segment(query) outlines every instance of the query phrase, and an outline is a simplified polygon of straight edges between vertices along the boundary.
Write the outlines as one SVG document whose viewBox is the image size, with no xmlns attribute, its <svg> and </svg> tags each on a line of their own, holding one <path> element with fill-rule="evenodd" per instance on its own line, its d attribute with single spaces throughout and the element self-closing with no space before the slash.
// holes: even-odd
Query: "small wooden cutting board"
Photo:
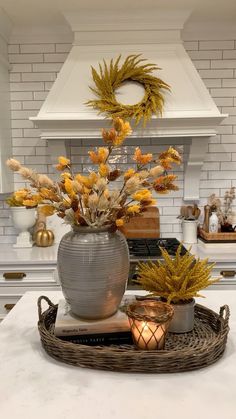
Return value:
<svg viewBox="0 0 236 419">
<path fill-rule="evenodd" d="M 124 226 L 118 229 L 124 234 L 126 238 L 156 238 L 160 237 L 160 222 L 159 211 L 157 207 L 148 207 L 146 211 L 142 215 L 131 218 L 129 222 L 124 224 Z"/>
</svg>

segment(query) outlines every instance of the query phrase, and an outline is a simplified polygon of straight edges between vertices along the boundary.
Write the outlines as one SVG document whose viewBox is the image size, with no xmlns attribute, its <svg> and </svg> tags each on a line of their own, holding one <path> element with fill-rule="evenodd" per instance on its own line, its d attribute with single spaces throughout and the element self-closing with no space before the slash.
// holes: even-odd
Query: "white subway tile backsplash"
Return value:
<svg viewBox="0 0 236 419">
<path fill-rule="evenodd" d="M 37 111 L 33 110 L 12 110 L 11 115 L 12 119 L 27 119 L 31 116 L 35 116 L 37 113 Z"/>
<path fill-rule="evenodd" d="M 215 87 L 213 88 L 221 87 L 222 85 L 222 80 L 220 79 L 205 79 L 204 82 L 207 88 L 211 88 Z"/>
<path fill-rule="evenodd" d="M 33 72 L 56 72 L 60 71 L 61 67 L 62 67 L 62 63 L 42 63 L 38 64 L 33 64 Z"/>
<path fill-rule="evenodd" d="M 223 52 L 219 50 L 203 50 L 205 51 L 200 50 L 198 51 L 188 51 L 188 53 L 191 59 L 194 60 L 201 60 L 218 59 L 222 59 L 223 55 Z"/>
<path fill-rule="evenodd" d="M 21 73 L 10 73 L 10 82 L 20 82 L 21 80 Z"/>
<path fill-rule="evenodd" d="M 223 59 L 225 60 L 212 60 L 211 63 L 211 68 L 214 69 L 227 69 L 227 68 L 231 69 L 236 68 L 236 60 L 227 60 Z"/>
<path fill-rule="evenodd" d="M 222 82 L 222 87 L 236 87 L 236 79 L 223 79 Z"/>
<path fill-rule="evenodd" d="M 234 100 L 233 96 L 232 98 L 217 97 L 219 98 L 214 98 L 214 100 L 216 104 L 218 107 L 223 106 L 232 106 L 236 104 L 234 104 Z"/>
<path fill-rule="evenodd" d="M 202 169 L 202 170 L 207 172 L 213 170 L 219 170 L 220 168 L 220 163 L 218 162 L 204 162 Z M 225 163 L 228 164 L 230 163 Z"/>
<path fill-rule="evenodd" d="M 211 95 L 214 97 L 232 97 L 236 96 L 236 88 L 215 88 L 211 89 Z"/>
<path fill-rule="evenodd" d="M 43 73 L 42 72 L 38 73 L 34 72 L 36 73 L 23 73 L 22 76 L 22 80 L 23 82 L 27 82 L 31 81 L 31 82 L 35 81 L 39 82 L 40 81 L 55 81 L 56 77 L 56 73 L 52 72 L 46 73 L 47 72 Z"/>
<path fill-rule="evenodd" d="M 11 101 L 28 100 L 32 100 L 33 98 L 33 93 L 31 92 L 25 91 L 22 91 L 18 92 L 12 92 L 10 93 Z"/>
<path fill-rule="evenodd" d="M 39 110 L 41 107 L 43 103 L 43 101 L 41 100 L 36 100 L 32 101 L 23 101 L 22 104 L 23 109 L 28 110 L 35 110 L 33 109 Z M 19 102 L 14 102 L 17 103 Z"/>
<path fill-rule="evenodd" d="M 211 189 L 226 188 L 230 188 L 231 186 L 231 180 L 226 179 L 225 181 L 224 179 L 218 180 L 217 178 L 217 181 L 211 180 L 201 180 L 200 183 L 200 187 L 204 189 L 205 188 Z M 213 193 L 212 191 L 211 193 Z"/>
<path fill-rule="evenodd" d="M 232 69 L 219 69 L 221 70 L 212 69 L 208 70 L 202 69 L 203 70 L 199 70 L 199 72 L 200 76 L 204 79 L 221 78 L 221 79 L 226 78 L 233 78 L 234 76 L 234 70 Z"/>
<path fill-rule="evenodd" d="M 9 54 L 9 62 L 14 64 L 17 63 L 39 63 L 43 61 L 43 54 Z"/>
<path fill-rule="evenodd" d="M 8 45 L 8 53 L 10 54 L 19 53 L 20 51 L 20 47 L 19 45 L 15 45 L 11 44 L 13 45 Z"/>
<path fill-rule="evenodd" d="M 221 41 L 223 40 L 215 41 L 217 40 L 213 40 L 209 41 L 200 41 L 199 44 L 199 50 L 220 50 L 234 49 L 234 40 L 229 40 Z"/>
<path fill-rule="evenodd" d="M 24 134 L 23 132 L 24 137 L 35 137 L 39 138 L 40 137 L 40 133 L 39 129 L 33 128 L 31 129 L 24 129 Z"/>
<path fill-rule="evenodd" d="M 227 152 L 229 153 L 236 152 L 236 143 L 234 144 L 221 144 L 209 145 L 209 149 L 210 153 L 211 151 L 215 153 L 223 153 Z"/>
<path fill-rule="evenodd" d="M 43 102 L 46 98 L 48 94 L 48 92 L 34 92 L 33 95 L 34 100 L 43 100 Z"/>
<path fill-rule="evenodd" d="M 52 54 L 44 54 L 44 62 L 47 63 L 64 63 L 65 60 L 68 54 L 60 53 L 56 53 Z"/>
<path fill-rule="evenodd" d="M 228 51 L 223 51 L 223 59 L 236 59 L 236 50 L 226 50 Z"/>
<path fill-rule="evenodd" d="M 21 83 L 11 83 L 10 87 L 11 91 L 12 92 L 16 92 L 21 91 L 19 92 L 34 91 L 39 91 L 44 90 L 44 83 L 42 82 L 23 82 Z"/>
<path fill-rule="evenodd" d="M 222 179 L 220 180 L 227 179 L 236 179 L 236 171 L 234 170 L 223 170 L 219 171 L 215 171 L 209 172 L 209 179 Z"/>
<path fill-rule="evenodd" d="M 201 197 L 204 202 L 205 202 L 203 206 L 207 203 L 207 198 L 213 193 L 215 193 L 218 197 L 220 193 L 220 191 L 221 190 L 216 187 L 215 189 L 214 187 L 214 191 L 211 189 L 201 187 L 200 192 L 200 199 Z"/>
<path fill-rule="evenodd" d="M 25 147 L 29 146 L 33 147 L 37 147 L 36 149 L 37 151 L 38 147 L 45 147 L 46 142 L 47 141 L 39 138 L 30 138 L 23 137 L 25 138 L 13 138 L 13 146 L 16 147 Z"/>
<path fill-rule="evenodd" d="M 27 53 L 41 53 L 39 54 L 46 53 L 50 53 L 55 52 L 55 44 L 21 44 L 20 47 L 20 51 L 22 54 Z"/>
<path fill-rule="evenodd" d="M 233 132 L 233 127 L 231 126 L 223 125 L 219 125 L 221 126 L 217 127 L 217 130 L 219 134 L 232 134 Z"/>
<path fill-rule="evenodd" d="M 31 72 L 32 70 L 32 64 L 12 64 L 11 67 L 11 72 Z"/>
<path fill-rule="evenodd" d="M 236 135 L 234 134 L 227 135 L 226 133 L 226 135 L 222 135 L 221 137 L 221 141 L 222 145 L 224 143 L 228 144 L 226 143 L 236 143 Z"/>
<path fill-rule="evenodd" d="M 198 41 L 184 41 L 184 45 L 188 52 L 190 51 L 197 50 L 199 49 L 199 45 Z"/>
<path fill-rule="evenodd" d="M 21 129 L 13 129 L 11 130 L 12 138 L 19 137 L 23 137 L 23 130 Z"/>
<path fill-rule="evenodd" d="M 18 110 L 22 109 L 22 102 L 20 101 L 12 101 L 11 104 L 11 109 L 14 110 Z"/>
<path fill-rule="evenodd" d="M 55 83 L 51 81 L 46 81 L 44 84 L 44 89 L 50 91 L 52 87 L 52 85 Z"/>
<path fill-rule="evenodd" d="M 23 119 L 25 120 L 12 120 L 11 124 L 13 129 L 16 128 L 33 128 L 33 122 L 27 119 Z"/>
<path fill-rule="evenodd" d="M 197 69 L 210 69 L 211 65 L 211 64 L 210 60 L 194 60 L 194 64 Z"/>
<path fill-rule="evenodd" d="M 221 165 L 221 170 L 223 171 L 227 171 L 227 170 L 231 171 L 235 171 L 236 174 L 236 162 L 226 162 L 228 163 L 222 162 Z M 233 156 L 236 155 L 235 153 L 232 153 Z M 233 158 L 232 160 L 234 160 Z"/>
<path fill-rule="evenodd" d="M 35 154 L 35 148 L 34 146 L 30 147 L 25 146 L 15 147 L 13 145 L 13 155 L 17 155 L 19 156 L 21 155 L 25 157 L 25 159 L 24 163 L 27 164 L 27 157 L 25 156 L 30 156 Z"/>
<path fill-rule="evenodd" d="M 65 53 L 65 52 L 69 53 L 71 49 L 71 44 L 56 44 L 56 52 L 61 52 Z"/>
</svg>

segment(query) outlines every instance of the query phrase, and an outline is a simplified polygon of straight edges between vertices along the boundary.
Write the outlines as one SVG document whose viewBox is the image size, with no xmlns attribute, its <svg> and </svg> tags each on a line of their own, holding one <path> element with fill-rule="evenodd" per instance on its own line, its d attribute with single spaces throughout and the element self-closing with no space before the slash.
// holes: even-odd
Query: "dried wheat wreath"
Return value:
<svg viewBox="0 0 236 419">
<path fill-rule="evenodd" d="M 103 67 L 99 63 L 99 74 L 92 66 L 92 76 L 96 87 L 89 87 L 98 97 L 98 99 L 87 101 L 87 105 L 99 110 L 99 113 L 105 113 L 107 117 L 120 117 L 124 119 L 129 119 L 134 118 L 136 126 L 143 119 L 143 126 L 145 126 L 147 121 L 151 118 L 152 114 L 161 115 L 164 103 L 164 98 L 160 90 L 163 89 L 170 90 L 170 86 L 160 79 L 152 75 L 152 71 L 161 69 L 154 64 L 141 64 L 147 59 L 141 59 L 140 55 L 129 55 L 121 66 L 119 66 L 121 54 L 115 61 L 111 60 L 109 66 L 103 59 Z M 125 105 L 116 101 L 115 91 L 126 81 L 134 81 L 139 83 L 145 88 L 145 94 L 141 101 L 133 105 Z"/>
</svg>

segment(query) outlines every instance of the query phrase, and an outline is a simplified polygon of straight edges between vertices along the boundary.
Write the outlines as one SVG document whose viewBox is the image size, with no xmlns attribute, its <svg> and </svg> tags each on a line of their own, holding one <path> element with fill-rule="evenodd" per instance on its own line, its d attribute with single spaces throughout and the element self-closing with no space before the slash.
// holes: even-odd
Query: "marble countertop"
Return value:
<svg viewBox="0 0 236 419">
<path fill-rule="evenodd" d="M 57 256 L 58 244 L 54 244 L 53 246 L 42 248 L 44 247 L 40 247 L 34 246 L 31 248 L 19 249 L 13 248 L 12 244 L 0 244 L 0 265 L 9 264 L 13 264 L 17 265 L 22 264 L 52 264 L 56 265 L 57 261 Z M 235 248 L 232 249 L 231 245 L 229 244 L 219 246 L 215 249 L 213 245 L 211 250 L 206 250 L 198 244 L 191 245 L 187 243 L 183 244 L 197 257 L 204 258 L 208 257 L 210 262 L 219 262 L 236 263 L 236 244 L 234 244 Z"/>
<path fill-rule="evenodd" d="M 218 312 L 221 305 L 229 304 L 231 310 L 230 325 L 230 332 L 226 350 L 222 358 L 212 366 L 191 372 L 171 374 L 154 374 L 122 373 L 85 369 L 64 364 L 57 361 L 47 355 L 41 345 L 37 328 L 37 299 L 45 292 L 27 292 L 0 325 L 0 395 L 1 417 L 8 417 L 16 419 L 29 418 L 40 419 L 44 418 L 69 419 L 167 419 L 173 417 L 177 419 L 199 419 L 200 416 L 209 419 L 235 419 L 236 399 L 236 291 L 219 291 L 208 290 L 203 292 L 207 299 L 201 302 Z M 45 291 L 46 295 L 55 303 L 61 298 L 61 293 Z"/>
<path fill-rule="evenodd" d="M 0 244 L 0 265 L 9 264 L 13 264 L 17 265 L 22 264 L 27 264 L 31 265 L 38 264 L 54 264 L 55 266 L 57 260 L 57 256 L 58 244 L 55 244 L 49 247 L 40 247 L 34 246 L 31 248 L 15 248 L 10 244 Z"/>
</svg>

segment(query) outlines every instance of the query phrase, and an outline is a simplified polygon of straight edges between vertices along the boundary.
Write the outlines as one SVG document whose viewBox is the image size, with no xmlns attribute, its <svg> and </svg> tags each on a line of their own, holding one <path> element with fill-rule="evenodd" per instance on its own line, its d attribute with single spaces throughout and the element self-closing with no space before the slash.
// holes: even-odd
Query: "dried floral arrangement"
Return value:
<svg viewBox="0 0 236 419">
<path fill-rule="evenodd" d="M 92 171 L 86 176 L 79 173 L 74 173 L 70 160 L 64 157 L 59 157 L 59 162 L 56 168 L 61 173 L 59 182 L 52 181 L 48 176 L 39 174 L 34 171 L 22 166 L 16 159 L 8 159 L 7 164 L 10 169 L 17 172 L 25 179 L 30 182 L 31 189 L 39 196 L 38 203 L 45 204 L 39 208 L 46 216 L 55 213 L 70 225 L 99 227 L 107 225 L 121 226 L 133 216 L 141 215 L 147 207 L 155 204 L 155 200 L 152 195 L 152 191 L 163 194 L 179 189 L 174 183 L 177 176 L 172 174 L 168 174 L 167 170 L 171 169 L 173 163 L 180 164 L 181 160 L 179 153 L 171 147 L 162 153 L 155 159 L 152 154 L 143 154 L 138 146 L 133 156 L 135 166 L 124 172 L 118 169 L 112 170 L 109 164 L 109 159 L 114 149 L 122 145 L 125 139 L 131 132 L 130 124 L 117 117 L 113 122 L 113 127 L 109 130 L 102 130 L 102 136 L 105 146 L 89 152 L 90 159 L 97 167 L 97 171 Z M 148 167 L 152 162 L 152 168 Z"/>
<path fill-rule="evenodd" d="M 197 259 L 187 251 L 182 257 L 181 254 L 181 245 L 180 243 L 174 258 L 164 249 L 160 248 L 163 259 L 163 261 L 150 262 L 146 263 L 139 263 L 139 271 L 137 280 L 135 281 L 139 284 L 152 295 L 161 297 L 169 303 L 183 303 L 188 301 L 195 297 L 204 297 L 198 293 L 199 291 L 218 281 L 220 279 L 210 279 L 211 275 L 211 271 L 214 264 L 208 264 L 208 259 L 201 260 Z"/>
<path fill-rule="evenodd" d="M 214 194 L 210 195 L 208 199 L 208 205 L 210 206 L 211 210 L 215 210 L 217 214 L 219 222 L 222 226 L 225 225 L 231 225 L 232 223 L 232 218 L 231 220 L 233 210 L 232 209 L 232 205 L 235 198 L 235 187 L 231 187 L 230 190 L 226 191 L 224 195 L 223 202 L 223 204 L 221 199 Z"/>
<path fill-rule="evenodd" d="M 96 87 L 90 87 L 91 91 L 99 98 L 94 100 L 89 100 L 86 104 L 98 110 L 102 113 L 109 117 L 120 117 L 126 119 L 134 118 L 136 125 L 142 120 L 144 127 L 153 114 L 160 115 L 162 114 L 164 99 L 161 89 L 166 90 L 170 90 L 169 85 L 160 79 L 152 75 L 152 71 L 161 69 L 154 64 L 139 64 L 147 60 L 141 59 L 140 55 L 131 55 L 126 58 L 123 64 L 119 67 L 121 55 L 113 62 L 113 58 L 108 65 L 103 59 L 103 67 L 99 63 L 99 73 L 92 66 L 92 77 Z M 125 105 L 117 101 L 115 93 L 122 83 L 128 81 L 134 81 L 139 83 L 144 87 L 145 91 L 143 99 L 139 102 L 133 105 Z"/>
<path fill-rule="evenodd" d="M 37 206 L 41 201 L 42 203 L 42 197 L 38 194 L 27 188 L 23 188 L 18 190 L 11 194 L 11 196 L 6 199 L 7 204 L 11 207 L 17 207 L 24 206 L 27 208 L 31 208 Z"/>
</svg>

